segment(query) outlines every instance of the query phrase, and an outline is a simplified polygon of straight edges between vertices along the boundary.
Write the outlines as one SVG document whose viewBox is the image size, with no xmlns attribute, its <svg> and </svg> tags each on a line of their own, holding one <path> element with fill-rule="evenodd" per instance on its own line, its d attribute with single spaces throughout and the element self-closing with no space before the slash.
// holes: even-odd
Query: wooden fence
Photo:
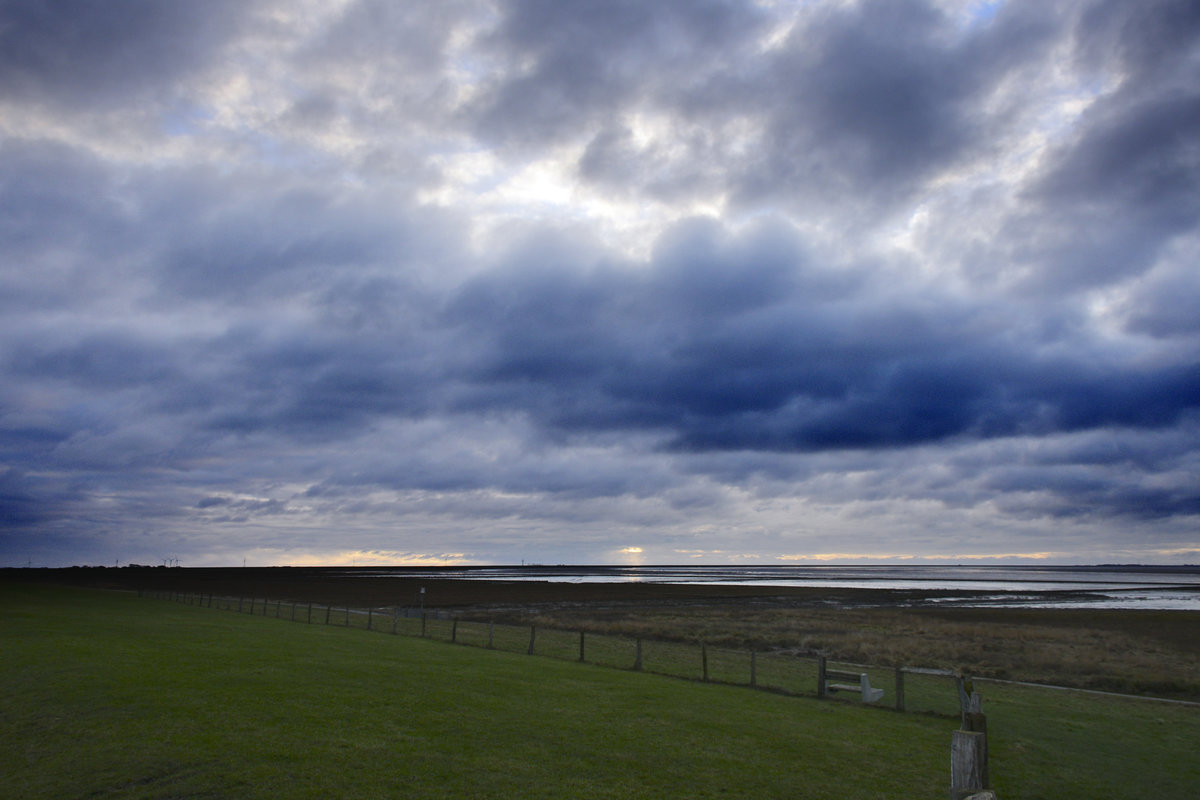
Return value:
<svg viewBox="0 0 1200 800">
<path fill-rule="evenodd" d="M 146 590 L 139 595 L 205 607 L 308 624 L 332 625 L 389 634 L 422 637 L 456 644 L 547 657 L 799 696 L 827 696 L 820 682 L 823 659 L 821 654 L 730 649 L 697 642 L 671 641 L 592 632 L 459 619 L 447 611 L 406 607 L 365 608 L 261 598 Z M 884 697 L 874 706 L 957 718 L 960 712 L 954 672 L 914 667 L 883 667 L 828 660 L 825 668 L 866 673 L 872 686 L 884 689 Z M 853 703 L 862 700 L 856 692 L 838 692 L 833 697 Z"/>
</svg>

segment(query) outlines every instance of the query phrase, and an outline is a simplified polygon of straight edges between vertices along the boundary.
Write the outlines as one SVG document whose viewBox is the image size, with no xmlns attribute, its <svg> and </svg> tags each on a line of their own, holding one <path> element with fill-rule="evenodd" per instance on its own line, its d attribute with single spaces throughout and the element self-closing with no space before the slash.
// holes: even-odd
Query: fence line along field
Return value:
<svg viewBox="0 0 1200 800">
<path fill-rule="evenodd" d="M 815 798 L 932 796 L 945 793 L 948 720 L 920 715 L 882 715 L 847 703 L 837 713 L 760 693 L 479 647 L 452 646 L 426 637 L 367 634 L 355 614 L 339 617 L 337 607 L 304 625 L 308 605 L 290 605 L 243 601 L 242 615 L 194 604 L 151 601 L 129 593 L 0 585 L 0 634 L 6 646 L 0 665 L 0 734 L 6 743 L 0 765 L 6 798 L 132 797 L 235 797 L 240 798 L 425 797 L 810 797 Z M 876 753 L 863 763 L 864 742 Z M 392 621 L 372 614 L 372 624 Z"/>
<path fill-rule="evenodd" d="M 935 712 L 899 714 L 884 708 L 749 691 L 716 683 L 723 669 L 731 682 L 743 682 L 749 668 L 761 684 L 806 685 L 810 676 L 788 672 L 809 659 L 704 646 L 711 682 L 674 680 L 649 673 L 691 658 L 691 644 L 642 639 L 640 672 L 633 669 L 637 638 L 584 632 L 584 656 L 621 669 L 579 664 L 580 632 L 395 613 L 387 608 L 172 593 L 173 604 L 120 593 L 0 584 L 3 705 L 0 735 L 19 745 L 4 754 L 0 779 L 14 797 L 290 796 L 685 797 L 729 796 L 882 797 L 946 796 L 950 733 L 958 724 L 953 683 L 939 675 L 905 674 L 907 705 Z M 987 683 L 983 688 L 989 722 L 992 783 L 1002 797 L 1057 797 L 1094 794 L 1108 798 L 1187 795 L 1200 781 L 1192 750 L 1200 735 L 1200 713 L 1193 707 Z M 871 684 L 889 688 L 889 670 L 870 670 Z"/>
<path fill-rule="evenodd" d="M 928 607 L 942 593 L 916 590 L 836 590 L 817 588 L 720 585 L 612 584 L 379 577 L 318 568 L 173 569 L 163 568 L 76 568 L 64 570 L 0 570 L 0 575 L 110 588 L 177 591 L 356 607 L 425 607 L 452 612 L 457 618 L 697 643 L 736 650 L 822 652 L 841 661 L 883 666 L 922 665 L 980 676 L 1200 701 L 1200 612 L 1093 609 L 1053 609 Z"/>
</svg>

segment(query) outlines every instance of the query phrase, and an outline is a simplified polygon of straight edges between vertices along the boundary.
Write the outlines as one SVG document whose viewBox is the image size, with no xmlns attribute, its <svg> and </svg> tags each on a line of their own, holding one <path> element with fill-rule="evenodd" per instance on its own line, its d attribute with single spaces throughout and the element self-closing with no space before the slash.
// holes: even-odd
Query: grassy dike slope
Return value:
<svg viewBox="0 0 1200 800">
<path fill-rule="evenodd" d="M 6 798 L 695 797 L 916 798 L 946 795 L 951 721 L 687 682 L 668 678 L 332 627 L 312 626 L 144 599 L 129 594 L 0 584 L 0 781 Z"/>
</svg>

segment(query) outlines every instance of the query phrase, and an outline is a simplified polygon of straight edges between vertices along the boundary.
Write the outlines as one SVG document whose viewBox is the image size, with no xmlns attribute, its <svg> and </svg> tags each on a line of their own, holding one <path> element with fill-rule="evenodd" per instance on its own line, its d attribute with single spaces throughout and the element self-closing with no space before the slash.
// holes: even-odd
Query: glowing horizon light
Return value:
<svg viewBox="0 0 1200 800">
<path fill-rule="evenodd" d="M 844 560 L 912 560 L 918 557 L 907 554 L 880 554 L 858 553 L 819 553 L 815 554 L 788 554 L 776 556 L 777 561 L 815 561 L 826 562 Z"/>
<path fill-rule="evenodd" d="M 290 566 L 451 566 L 463 564 L 468 561 L 465 553 L 420 553 L 372 550 L 353 550 L 329 554 L 307 553 L 286 559 Z"/>
</svg>

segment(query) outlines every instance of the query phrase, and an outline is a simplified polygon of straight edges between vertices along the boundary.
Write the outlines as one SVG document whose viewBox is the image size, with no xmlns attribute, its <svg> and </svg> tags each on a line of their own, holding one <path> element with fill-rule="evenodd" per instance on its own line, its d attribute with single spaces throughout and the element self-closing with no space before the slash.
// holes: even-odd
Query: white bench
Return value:
<svg viewBox="0 0 1200 800">
<path fill-rule="evenodd" d="M 857 673 L 833 670 L 825 670 L 825 691 L 829 693 L 839 691 L 850 691 L 859 692 L 863 703 L 873 703 L 881 699 L 885 693 L 883 689 L 870 687 L 868 673 Z"/>
</svg>

